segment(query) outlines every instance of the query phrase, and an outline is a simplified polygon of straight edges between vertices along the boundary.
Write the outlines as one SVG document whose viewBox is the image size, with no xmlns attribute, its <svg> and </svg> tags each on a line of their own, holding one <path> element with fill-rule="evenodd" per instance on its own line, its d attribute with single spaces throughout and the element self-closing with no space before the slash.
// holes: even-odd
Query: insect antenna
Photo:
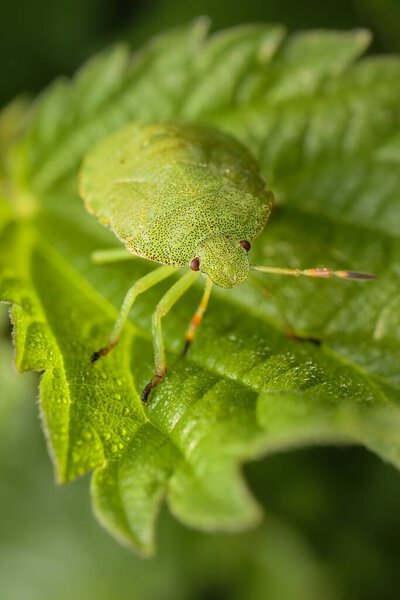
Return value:
<svg viewBox="0 0 400 600">
<path fill-rule="evenodd" d="M 376 279 L 375 275 L 363 272 L 340 270 L 333 270 L 325 268 L 298 269 L 284 268 L 270 267 L 259 265 L 251 265 L 250 269 L 266 273 L 280 275 L 288 275 L 297 277 L 302 276 L 317 278 L 329 278 L 334 277 L 343 279 L 366 280 L 371 280 Z"/>
</svg>

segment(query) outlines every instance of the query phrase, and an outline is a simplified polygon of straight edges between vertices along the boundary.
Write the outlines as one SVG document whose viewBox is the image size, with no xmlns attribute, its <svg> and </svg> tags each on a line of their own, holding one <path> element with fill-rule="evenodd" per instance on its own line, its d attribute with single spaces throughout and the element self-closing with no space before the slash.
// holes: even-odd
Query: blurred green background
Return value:
<svg viewBox="0 0 400 600">
<path fill-rule="evenodd" d="M 71 75 L 91 53 L 118 39 L 128 40 L 134 47 L 141 44 L 154 34 L 169 28 L 189 21 L 199 15 L 209 15 L 214 29 L 252 21 L 283 22 L 290 30 L 323 27 L 338 28 L 367 27 L 374 32 L 373 51 L 400 51 L 400 0 L 284 0 L 247 0 L 243 2 L 234 2 L 227 0 L 193 0 L 186 2 L 178 0 L 59 0 L 14 0 L 11 2 L 0 2 L 0 53 L 1 59 L 0 106 L 21 92 L 38 92 L 57 75 Z"/>
<path fill-rule="evenodd" d="M 400 544 L 400 476 L 395 470 L 360 448 L 315 448 L 273 456 L 245 468 L 250 485 L 266 508 L 266 521 L 259 530 L 239 535 L 204 535 L 181 527 L 164 511 L 161 518 L 158 557 L 142 561 L 117 545 L 97 524 L 91 514 L 87 477 L 66 488 L 56 488 L 39 421 L 37 407 L 37 376 L 14 373 L 8 321 L 5 310 L 1 313 L 0 362 L 0 598 L 15 600 L 108 599 L 202 600 L 249 599 L 372 599 L 397 599 L 400 586 L 399 552 Z M 400 52 L 400 2 L 396 0 L 342 0 L 313 2 L 309 0 L 247 0 L 241 4 L 223 0 L 193 0 L 188 4 L 173 0 L 141 0 L 133 3 L 125 0 L 18 0 L 0 4 L 0 107 L 21 92 L 34 95 L 59 74 L 70 75 L 93 52 L 118 39 L 125 39 L 135 48 L 155 33 L 190 20 L 199 15 L 210 15 L 214 29 L 250 21 L 282 22 L 290 29 L 326 27 L 335 28 L 367 27 L 374 32 L 373 52 Z"/>
</svg>

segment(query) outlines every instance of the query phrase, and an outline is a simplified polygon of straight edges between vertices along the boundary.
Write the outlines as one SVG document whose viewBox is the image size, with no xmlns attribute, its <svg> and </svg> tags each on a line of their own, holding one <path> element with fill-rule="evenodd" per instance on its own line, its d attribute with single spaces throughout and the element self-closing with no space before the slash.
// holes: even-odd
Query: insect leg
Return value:
<svg viewBox="0 0 400 600">
<path fill-rule="evenodd" d="M 376 278 L 376 276 L 368 273 L 352 271 L 340 270 L 335 271 L 327 268 L 315 268 L 303 270 L 299 269 L 281 268 L 269 267 L 258 265 L 251 265 L 250 269 L 272 274 L 285 275 L 289 275 L 297 277 L 302 276 L 317 278 L 324 278 L 335 277 L 345 279 L 372 280 Z"/>
<path fill-rule="evenodd" d="M 269 289 L 262 285 L 259 280 L 249 279 L 249 284 L 255 288 L 259 290 L 261 289 L 264 293 L 272 299 L 277 309 L 279 317 L 281 318 L 284 328 L 284 333 L 286 337 L 295 341 L 304 342 L 308 342 L 312 343 L 316 345 L 321 345 L 321 341 L 317 338 L 313 337 L 300 335 L 296 333 L 295 329 L 290 322 L 284 309 L 279 295 L 273 292 Z"/>
<path fill-rule="evenodd" d="M 129 289 L 125 297 L 121 308 L 108 342 L 107 345 L 94 352 L 91 357 L 91 363 L 95 362 L 101 357 L 109 353 L 117 344 L 122 330 L 128 318 L 130 310 L 134 302 L 138 295 L 146 291 L 166 278 L 176 272 L 176 268 L 169 266 L 162 266 L 152 271 L 141 278 Z"/>
<path fill-rule="evenodd" d="M 199 305 L 190 323 L 185 335 L 185 342 L 183 350 L 183 355 L 186 355 L 192 342 L 193 342 L 195 335 L 197 329 L 201 323 L 202 319 L 207 308 L 211 292 L 212 286 L 212 280 L 207 276 L 205 289 Z"/>
<path fill-rule="evenodd" d="M 124 248 L 108 248 L 110 249 L 98 250 L 91 254 L 91 258 L 92 262 L 100 265 L 105 264 L 138 258 L 136 256 L 128 251 Z"/>
<path fill-rule="evenodd" d="M 161 382 L 167 371 L 167 367 L 161 320 L 170 310 L 179 299 L 190 287 L 198 276 L 197 272 L 188 271 L 175 283 L 172 286 L 161 299 L 157 306 L 152 318 L 152 328 L 154 349 L 155 371 L 155 375 L 145 387 L 142 393 L 141 398 L 143 402 L 147 402 L 150 392 L 155 386 Z"/>
</svg>

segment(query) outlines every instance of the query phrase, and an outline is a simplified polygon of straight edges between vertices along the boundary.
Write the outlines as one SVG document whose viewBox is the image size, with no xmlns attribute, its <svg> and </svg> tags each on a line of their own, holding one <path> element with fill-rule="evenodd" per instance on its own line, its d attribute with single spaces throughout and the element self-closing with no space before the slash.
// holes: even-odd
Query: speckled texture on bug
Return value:
<svg viewBox="0 0 400 600">
<path fill-rule="evenodd" d="M 103 223 L 110 227 L 132 253 L 158 262 L 182 267 L 189 263 L 201 241 L 223 234 L 238 240 L 252 240 L 262 231 L 270 212 L 272 197 L 259 173 L 258 165 L 243 145 L 232 138 L 208 126 L 186 123 L 160 122 L 148 124 L 131 123 L 98 143 L 85 159 L 80 179 L 80 190 L 88 211 L 92 213 Z"/>
</svg>

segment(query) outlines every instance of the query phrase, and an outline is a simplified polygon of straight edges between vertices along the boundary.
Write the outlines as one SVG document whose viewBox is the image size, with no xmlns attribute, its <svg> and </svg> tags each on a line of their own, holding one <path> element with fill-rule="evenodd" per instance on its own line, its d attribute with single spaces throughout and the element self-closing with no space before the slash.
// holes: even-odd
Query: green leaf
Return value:
<svg viewBox="0 0 400 600">
<path fill-rule="evenodd" d="M 207 530 L 238 530 L 258 522 L 261 511 L 241 476 L 240 464 L 266 453 L 304 444 L 360 443 L 400 467 L 399 401 L 400 255 L 400 60 L 392 56 L 355 60 L 364 50 L 370 37 L 365 31 L 304 33 L 285 38 L 280 26 L 245 26 L 206 38 L 205 20 L 162 36 L 132 57 L 121 47 L 94 58 L 72 81 L 55 82 L 34 105 L 22 135 L 10 154 L 9 191 L 1 213 L 0 298 L 12 303 L 17 368 L 42 370 L 39 407 L 58 479 L 65 482 L 94 469 L 92 496 L 97 516 L 114 535 L 144 554 L 153 552 L 154 526 L 162 499 L 182 522 Z M 353 268 L 378 274 L 377 282 L 295 280 L 254 275 L 248 284 L 232 290 L 216 290 L 198 337 L 186 361 L 179 357 L 184 331 L 200 297 L 201 289 L 191 290 L 164 322 L 170 372 L 144 408 L 138 394 L 152 374 L 151 313 L 168 284 L 161 284 L 138 300 L 118 347 L 94 368 L 89 362 L 91 352 L 105 343 L 127 288 L 155 265 L 142 260 L 95 267 L 89 253 L 103 247 L 119 247 L 116 239 L 85 212 L 77 191 L 77 174 L 82 157 L 94 141 L 135 118 L 148 119 L 186 119 L 210 123 L 234 135 L 252 149 L 277 196 L 277 210 L 252 250 L 252 261 L 273 266 Z M 296 336 L 321 340 L 320 346 Z"/>
</svg>

